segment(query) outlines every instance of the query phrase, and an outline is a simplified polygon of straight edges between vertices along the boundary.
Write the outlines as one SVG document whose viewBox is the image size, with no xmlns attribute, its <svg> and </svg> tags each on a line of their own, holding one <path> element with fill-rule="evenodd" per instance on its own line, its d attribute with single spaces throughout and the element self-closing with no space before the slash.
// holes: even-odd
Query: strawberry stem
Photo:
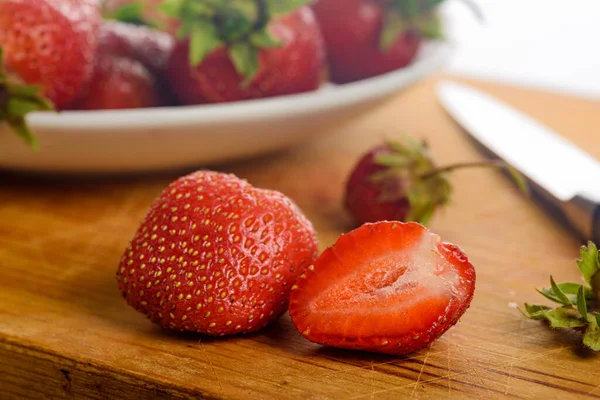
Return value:
<svg viewBox="0 0 600 400">
<path fill-rule="evenodd" d="M 487 161 L 461 162 L 443 167 L 433 169 L 421 174 L 419 178 L 423 180 L 426 180 L 444 173 L 453 171 L 458 169 L 484 167 L 504 169 L 509 173 L 521 191 L 528 195 L 529 191 L 525 178 L 515 169 L 506 163 L 500 160 L 489 160 Z"/>
<path fill-rule="evenodd" d="M 254 26 L 254 30 L 257 31 L 263 30 L 269 23 L 270 19 L 269 11 L 265 0 L 256 0 L 256 20 Z"/>
<path fill-rule="evenodd" d="M 486 161 L 464 162 L 453 164 L 447 166 L 436 168 L 424 173 L 419 177 L 422 179 L 427 179 L 435 175 L 447 172 L 451 172 L 458 169 L 471 168 L 481 167 L 504 168 L 508 165 L 500 160 L 492 160 L 490 161 Z"/>
</svg>

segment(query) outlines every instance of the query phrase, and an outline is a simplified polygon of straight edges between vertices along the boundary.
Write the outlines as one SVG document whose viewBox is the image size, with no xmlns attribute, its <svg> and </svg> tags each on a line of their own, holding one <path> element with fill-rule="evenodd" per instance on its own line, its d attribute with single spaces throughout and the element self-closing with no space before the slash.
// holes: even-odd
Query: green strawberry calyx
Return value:
<svg viewBox="0 0 600 400">
<path fill-rule="evenodd" d="M 439 17 L 436 12 L 439 5 L 446 0 L 384 0 L 385 8 L 384 18 L 382 30 L 380 36 L 380 49 L 387 52 L 396 42 L 399 36 L 409 31 L 413 31 L 424 37 L 434 39 L 441 39 L 443 36 L 441 22 Z"/>
<path fill-rule="evenodd" d="M 192 66 L 198 66 L 210 52 L 220 48 L 227 48 L 228 54 L 237 71 L 244 79 L 242 85 L 246 86 L 251 83 L 259 69 L 259 54 L 261 49 L 278 48 L 282 43 L 269 32 L 269 24 L 272 18 L 289 13 L 310 2 L 310 0 L 231 0 L 227 1 L 219 0 L 165 0 L 159 7 L 165 13 L 180 20 L 181 25 L 176 37 L 180 39 L 189 38 L 189 61 Z"/>
<path fill-rule="evenodd" d="M 409 211 L 405 219 L 427 225 L 437 208 L 446 205 L 451 198 L 452 186 L 448 178 L 448 173 L 458 169 L 477 167 L 491 167 L 505 169 L 523 192 L 528 193 L 527 185 L 523 177 L 516 171 L 505 163 L 497 161 L 482 161 L 458 163 L 442 167 L 437 167 L 426 142 L 406 136 L 404 142 L 394 141 L 389 141 L 385 144 L 389 150 L 376 156 L 374 160 L 375 164 L 384 168 L 370 176 L 370 180 L 379 186 L 379 202 L 392 202 L 407 198 L 409 205 Z"/>
<path fill-rule="evenodd" d="M 544 305 L 538 305 L 524 304 L 525 310 L 519 309 L 524 316 L 531 319 L 545 321 L 553 328 L 572 328 L 583 332 L 583 344 L 595 351 L 600 351 L 600 308 L 598 302 L 600 298 L 600 258 L 597 246 L 592 242 L 588 242 L 587 246 L 582 246 L 580 252 L 581 258 L 576 261 L 585 284 L 571 283 L 562 283 L 558 284 L 550 276 L 550 286 L 537 291 L 549 300 L 560 305 L 554 308 Z"/>
<path fill-rule="evenodd" d="M 38 86 L 28 85 L 22 83 L 5 71 L 3 61 L 3 51 L 0 46 L 0 122 L 5 122 L 11 127 L 13 131 L 35 150 L 38 150 L 38 143 L 26 122 L 26 116 L 29 112 L 54 110 L 54 108 L 51 102 L 40 95 L 40 89 Z"/>
<path fill-rule="evenodd" d="M 113 10 L 107 10 L 103 6 L 103 18 L 107 20 L 112 20 L 137 25 L 148 26 L 153 28 L 157 28 L 156 24 L 151 21 L 149 21 L 143 17 L 143 12 L 145 7 L 143 3 L 141 2 L 132 1 L 122 5 Z"/>
<path fill-rule="evenodd" d="M 432 39 L 444 39 L 442 22 L 438 14 L 439 6 L 447 0 L 383 0 L 385 9 L 383 25 L 380 37 L 380 49 L 383 51 L 389 51 L 396 42 L 399 36 L 409 31 L 417 32 L 421 37 Z M 477 6 L 470 0 L 462 0 L 464 4 L 468 7 L 479 20 L 483 20 L 483 15 Z"/>
</svg>

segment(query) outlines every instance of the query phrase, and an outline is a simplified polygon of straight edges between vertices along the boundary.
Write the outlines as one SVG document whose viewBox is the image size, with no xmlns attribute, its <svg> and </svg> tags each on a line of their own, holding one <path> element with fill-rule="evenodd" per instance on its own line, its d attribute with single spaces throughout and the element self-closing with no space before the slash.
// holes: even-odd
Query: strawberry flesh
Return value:
<svg viewBox="0 0 600 400">
<path fill-rule="evenodd" d="M 298 281 L 293 289 L 290 302 L 290 315 L 295 326 L 303 336 L 314 342 L 330 346 L 394 354 L 407 354 L 424 347 L 438 338 L 458 320 L 470 305 L 475 285 L 475 270 L 465 255 L 456 246 L 440 241 L 439 237 L 417 223 L 381 222 L 374 224 L 367 224 L 339 238 L 335 245 L 325 251 Z"/>
</svg>

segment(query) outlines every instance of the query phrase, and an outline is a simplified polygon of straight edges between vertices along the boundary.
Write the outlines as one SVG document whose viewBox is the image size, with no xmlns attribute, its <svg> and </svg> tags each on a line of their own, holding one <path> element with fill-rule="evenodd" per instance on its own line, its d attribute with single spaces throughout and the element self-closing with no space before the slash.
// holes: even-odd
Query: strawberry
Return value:
<svg viewBox="0 0 600 400">
<path fill-rule="evenodd" d="M 217 336 L 246 333 L 258 330 L 279 317 L 287 308 L 290 288 L 299 275 L 303 273 L 316 256 L 317 247 L 316 236 L 311 224 L 291 200 L 278 192 L 255 188 L 235 176 L 207 171 L 200 171 L 181 178 L 172 183 L 153 204 L 122 258 L 117 273 L 119 287 L 127 303 L 163 327 L 183 331 L 191 331 Z"/>
<path fill-rule="evenodd" d="M 35 86 L 25 85 L 10 74 L 6 74 L 3 65 L 3 50 L 0 46 L 0 123 L 5 122 L 12 128 L 17 135 L 34 148 L 37 148 L 37 141 L 28 127 L 25 120 L 26 115 L 30 112 L 35 111 L 53 110 L 53 106 L 50 101 L 40 95 L 40 88 Z"/>
<path fill-rule="evenodd" d="M 168 74 L 172 87 L 182 102 L 192 104 L 226 102 L 285 95 L 316 90 L 322 81 L 325 57 L 324 44 L 312 10 L 307 6 L 297 7 L 305 1 L 274 1 L 258 0 L 254 2 L 236 0 L 229 2 L 214 2 L 197 8 L 191 0 L 171 1 L 171 7 L 163 7 L 172 15 L 181 18 L 183 38 L 178 42 L 169 62 Z"/>
<path fill-rule="evenodd" d="M 140 62 L 154 74 L 160 76 L 164 75 L 169 57 L 174 45 L 174 40 L 172 36 L 166 33 L 146 27 L 126 23 L 111 21 L 105 21 L 101 26 L 99 34 L 98 45 L 98 52 L 105 54 L 112 54 L 116 56 L 126 57 Z"/>
<path fill-rule="evenodd" d="M 410 1 L 380 0 L 316 0 L 313 7 L 321 28 L 327 49 L 331 80 L 336 83 L 347 83 L 383 74 L 406 66 L 414 60 L 420 48 L 423 37 L 441 37 L 439 22 L 435 15 L 435 8 L 445 0 L 426 1 L 422 0 Z"/>
<path fill-rule="evenodd" d="M 131 59 L 110 54 L 103 54 L 98 57 L 92 84 L 87 94 L 77 105 L 77 109 L 89 110 L 127 109 L 154 107 L 161 105 L 157 84 L 154 78 L 144 65 L 137 61 Z"/>
<path fill-rule="evenodd" d="M 294 326 L 304 337 L 313 342 L 329 346 L 400 355 L 408 354 L 424 347 L 438 338 L 459 320 L 470 304 L 474 293 L 476 276 L 474 268 L 465 255 L 457 246 L 445 242 L 418 223 L 380 222 L 373 224 L 366 224 L 342 236 L 314 262 L 292 288 L 289 310 Z"/>
<path fill-rule="evenodd" d="M 437 208 L 445 205 L 449 201 L 452 189 L 446 173 L 460 168 L 486 166 L 505 168 L 523 191 L 528 192 L 523 178 L 514 169 L 502 162 L 473 162 L 459 163 L 442 167 L 437 167 L 425 142 L 419 142 L 407 137 L 406 143 L 391 141 L 383 145 L 378 146 L 364 154 L 354 168 L 346 184 L 345 206 L 358 224 L 381 221 L 414 221 L 427 224 Z"/>
<path fill-rule="evenodd" d="M 97 32 L 100 21 L 100 14 L 97 0 L 2 0 L 0 4 L 0 45 L 4 50 L 4 66 L 10 75 L 30 85 L 40 85 L 42 94 L 51 100 L 58 109 L 64 109 L 71 105 L 86 89 L 93 72 Z"/>
</svg>

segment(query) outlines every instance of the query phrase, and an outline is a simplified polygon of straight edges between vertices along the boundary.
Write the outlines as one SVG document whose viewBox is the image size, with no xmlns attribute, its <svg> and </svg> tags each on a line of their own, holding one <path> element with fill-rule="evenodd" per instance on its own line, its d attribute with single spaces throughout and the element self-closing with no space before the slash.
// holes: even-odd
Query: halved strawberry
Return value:
<svg viewBox="0 0 600 400">
<path fill-rule="evenodd" d="M 402 355 L 422 348 L 438 338 L 458 321 L 469 306 L 475 289 L 475 270 L 465 254 L 455 245 L 440 241 L 439 237 L 418 223 L 381 222 L 373 224 L 367 224 L 339 238 L 335 245 L 325 251 L 291 289 L 290 314 L 294 325 L 308 340 L 328 346 Z"/>
</svg>

